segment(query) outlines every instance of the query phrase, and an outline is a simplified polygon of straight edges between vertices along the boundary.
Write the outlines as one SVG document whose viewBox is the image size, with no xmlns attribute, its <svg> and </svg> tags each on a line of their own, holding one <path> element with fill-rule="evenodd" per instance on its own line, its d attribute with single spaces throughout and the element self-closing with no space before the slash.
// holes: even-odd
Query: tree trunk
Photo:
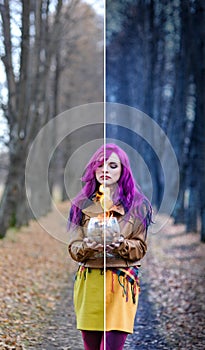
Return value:
<svg viewBox="0 0 205 350">
<path fill-rule="evenodd" d="M 197 215 L 198 209 L 197 211 L 198 205 L 198 194 L 197 187 L 195 186 L 191 186 L 189 189 L 189 199 L 188 206 L 186 210 L 186 231 L 189 232 L 197 232 Z"/>
<path fill-rule="evenodd" d="M 28 223 L 29 213 L 28 206 L 26 198 L 25 183 L 25 171 L 24 173 L 27 152 L 21 140 L 17 142 L 10 142 L 10 145 L 13 145 L 12 150 L 14 151 L 10 153 L 10 162 L 7 180 L 1 203 L 0 212 L 0 225 L 1 229 L 0 234 L 0 238 L 4 237 L 8 228 L 12 226 L 19 227 Z"/>
<path fill-rule="evenodd" d="M 200 233 L 202 242 L 205 242 L 205 196 L 204 192 L 205 186 L 205 2 L 202 0 L 197 0 L 196 3 L 195 28 L 197 37 L 195 44 L 196 45 L 195 52 L 195 67 L 196 99 L 196 115 L 195 119 L 196 131 L 197 159 L 197 169 L 198 177 L 197 181 L 199 194 L 199 208 L 201 223 L 201 231 Z"/>
<path fill-rule="evenodd" d="M 185 214 L 184 203 L 184 202 L 185 184 L 183 180 L 182 181 L 180 185 L 180 188 L 178 198 L 173 212 L 174 222 L 175 224 L 184 223 Z"/>
<path fill-rule="evenodd" d="M 189 55 L 187 54 L 187 50 L 189 53 L 189 48 L 187 40 L 188 38 L 186 32 L 189 31 L 188 23 L 189 21 L 189 8 L 187 0 L 185 1 L 181 1 L 180 8 L 181 6 L 181 31 L 180 36 L 181 40 L 180 45 L 180 51 L 178 55 L 176 55 L 176 68 L 175 95 L 174 102 L 172 108 L 172 124 L 171 133 L 170 137 L 174 144 L 177 157 L 179 163 L 180 177 L 180 190 L 176 206 L 173 214 L 175 223 L 185 223 L 184 193 L 185 194 L 187 175 L 187 156 L 184 152 L 184 144 L 186 136 L 185 131 L 185 126 L 187 122 L 186 113 L 186 105 L 188 88 L 189 76 L 190 73 L 189 68 Z"/>
</svg>

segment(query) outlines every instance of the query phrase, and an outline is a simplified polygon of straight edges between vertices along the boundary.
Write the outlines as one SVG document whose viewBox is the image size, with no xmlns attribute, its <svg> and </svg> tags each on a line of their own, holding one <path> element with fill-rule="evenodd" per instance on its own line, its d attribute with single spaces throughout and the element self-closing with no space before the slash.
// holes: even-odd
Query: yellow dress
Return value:
<svg viewBox="0 0 205 350">
<path fill-rule="evenodd" d="M 77 328 L 81 330 L 92 330 L 105 331 L 116 330 L 133 333 L 134 321 L 137 309 L 138 301 L 139 289 L 138 285 L 135 285 L 135 304 L 133 301 L 133 292 L 131 284 L 128 282 L 121 275 L 120 277 L 110 269 L 106 270 L 105 279 L 104 278 L 104 271 L 100 269 L 91 269 L 80 266 L 80 267 L 77 273 L 74 288 L 74 304 L 77 321 Z M 106 290 L 105 301 L 104 298 L 104 290 Z"/>
</svg>

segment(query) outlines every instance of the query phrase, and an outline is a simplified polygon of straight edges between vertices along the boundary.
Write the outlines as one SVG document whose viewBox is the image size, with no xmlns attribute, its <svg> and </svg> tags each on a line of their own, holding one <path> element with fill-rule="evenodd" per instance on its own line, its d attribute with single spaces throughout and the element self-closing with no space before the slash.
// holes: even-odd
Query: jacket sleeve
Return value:
<svg viewBox="0 0 205 350">
<path fill-rule="evenodd" d="M 75 230 L 69 231 L 70 236 L 71 234 L 71 239 L 68 246 L 68 251 L 73 260 L 77 261 L 78 262 L 83 262 L 90 258 L 91 258 L 96 254 L 97 250 L 92 248 L 87 247 L 85 242 L 83 240 L 85 237 L 84 230 L 82 226 L 79 226 L 74 229 Z"/>
<path fill-rule="evenodd" d="M 145 241 L 145 228 L 142 222 L 137 227 L 135 227 L 133 232 L 125 238 L 123 242 L 120 244 L 119 248 L 116 248 L 115 252 L 117 253 L 123 258 L 127 260 L 133 261 L 137 261 L 143 258 L 147 251 L 147 245 Z"/>
</svg>

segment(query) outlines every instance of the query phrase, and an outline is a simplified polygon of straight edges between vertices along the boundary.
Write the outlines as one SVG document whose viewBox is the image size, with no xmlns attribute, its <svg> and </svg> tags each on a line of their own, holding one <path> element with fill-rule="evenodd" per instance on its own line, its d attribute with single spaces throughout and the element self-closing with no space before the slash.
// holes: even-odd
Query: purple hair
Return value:
<svg viewBox="0 0 205 350">
<path fill-rule="evenodd" d="M 104 159 L 108 159 L 112 153 L 116 153 L 121 161 L 121 175 L 118 181 L 118 185 L 112 199 L 115 204 L 122 204 L 126 213 L 130 214 L 131 212 L 143 222 L 146 229 L 151 222 L 152 212 L 152 208 L 150 202 L 142 192 L 139 186 L 135 182 L 131 169 L 127 154 L 118 146 L 114 144 L 107 144 L 101 146 L 94 154 L 86 166 L 82 180 L 85 184 L 81 191 L 79 193 L 72 201 L 69 220 L 69 224 L 80 225 L 82 218 L 82 210 L 89 205 L 89 201 L 92 200 L 93 195 L 99 190 L 99 184 L 96 179 L 95 174 L 98 167 L 104 163 Z"/>
</svg>

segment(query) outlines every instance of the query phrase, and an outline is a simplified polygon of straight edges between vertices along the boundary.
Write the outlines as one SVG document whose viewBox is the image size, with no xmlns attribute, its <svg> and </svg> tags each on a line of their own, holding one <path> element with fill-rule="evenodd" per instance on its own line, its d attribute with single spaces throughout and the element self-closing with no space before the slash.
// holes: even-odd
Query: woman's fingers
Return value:
<svg viewBox="0 0 205 350">
<path fill-rule="evenodd" d="M 124 241 L 124 237 L 122 236 L 121 236 L 120 237 L 116 239 L 116 240 L 111 243 L 106 245 L 106 249 L 108 250 L 112 250 L 119 247 L 122 242 Z"/>
<path fill-rule="evenodd" d="M 84 240 L 83 240 L 86 245 L 87 248 L 98 250 L 103 250 L 103 246 L 102 244 L 88 238 L 84 238 Z"/>
</svg>

